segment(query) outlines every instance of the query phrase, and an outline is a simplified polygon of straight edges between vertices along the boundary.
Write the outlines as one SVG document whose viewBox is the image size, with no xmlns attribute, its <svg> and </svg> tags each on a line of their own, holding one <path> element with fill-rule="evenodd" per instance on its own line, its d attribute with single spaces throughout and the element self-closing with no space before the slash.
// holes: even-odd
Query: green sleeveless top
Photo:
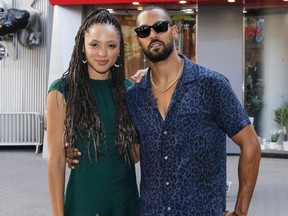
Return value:
<svg viewBox="0 0 288 216">
<path fill-rule="evenodd" d="M 65 193 L 65 216 L 134 216 L 138 215 L 138 210 L 139 198 L 136 180 L 135 169 L 134 164 L 128 165 L 121 157 L 119 153 L 115 141 L 116 137 L 115 117 L 116 117 L 114 100 L 113 100 L 111 80 L 90 80 L 100 117 L 104 125 L 106 140 L 106 146 L 100 146 L 101 150 L 98 157 L 97 163 L 91 163 L 88 156 L 88 152 L 83 142 L 78 138 L 76 145 L 80 150 L 82 154 L 79 158 L 79 164 L 75 165 L 75 170 L 71 171 Z M 51 84 L 49 91 L 53 90 L 57 90 L 63 94 L 66 99 L 68 94 L 64 90 L 65 82 L 58 79 Z M 125 82 L 126 87 L 132 85 L 132 82 L 126 79 Z M 94 159 L 94 150 L 91 149 L 90 154 Z"/>
</svg>

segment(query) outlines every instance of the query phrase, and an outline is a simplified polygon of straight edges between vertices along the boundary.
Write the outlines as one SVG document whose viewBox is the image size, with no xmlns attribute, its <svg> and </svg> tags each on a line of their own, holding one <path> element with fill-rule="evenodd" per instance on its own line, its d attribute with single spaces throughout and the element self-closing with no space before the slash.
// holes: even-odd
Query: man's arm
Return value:
<svg viewBox="0 0 288 216">
<path fill-rule="evenodd" d="M 257 179 L 259 168 L 260 161 L 261 157 L 261 150 L 259 141 L 255 131 L 251 124 L 243 128 L 242 130 L 232 137 L 232 139 L 240 148 L 240 155 L 238 167 L 238 172 L 239 186 L 237 198 L 234 211 L 238 216 L 244 216 L 248 215 L 248 210 L 249 206 Z"/>
</svg>

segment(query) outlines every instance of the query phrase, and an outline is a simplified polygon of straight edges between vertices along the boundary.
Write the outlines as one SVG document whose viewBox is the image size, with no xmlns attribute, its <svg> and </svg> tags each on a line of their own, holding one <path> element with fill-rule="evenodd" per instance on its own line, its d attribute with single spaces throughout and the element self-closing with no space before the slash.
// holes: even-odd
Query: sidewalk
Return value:
<svg viewBox="0 0 288 216">
<path fill-rule="evenodd" d="M 42 158 L 42 154 L 35 154 L 35 149 L 19 147 L 18 149 L 9 147 L 0 147 L 0 216 L 52 216 L 50 207 L 47 180 L 47 160 Z M 252 202 L 250 206 L 249 216 L 288 216 L 288 159 L 262 158 L 261 163 L 260 171 Z M 232 187 L 227 197 L 227 209 L 233 210 L 238 186 L 237 179 L 237 170 L 238 156 L 227 156 L 227 162 L 228 176 L 229 180 L 233 182 Z M 139 177 L 139 172 L 136 173 Z"/>
</svg>

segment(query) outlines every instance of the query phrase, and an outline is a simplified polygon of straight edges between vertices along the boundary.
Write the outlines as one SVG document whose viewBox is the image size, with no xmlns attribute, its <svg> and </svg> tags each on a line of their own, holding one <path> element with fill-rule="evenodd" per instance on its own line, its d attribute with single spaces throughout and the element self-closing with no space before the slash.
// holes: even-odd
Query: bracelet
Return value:
<svg viewBox="0 0 288 216">
<path fill-rule="evenodd" d="M 233 213 L 235 216 L 241 216 L 239 215 L 238 215 L 234 210 Z"/>
</svg>

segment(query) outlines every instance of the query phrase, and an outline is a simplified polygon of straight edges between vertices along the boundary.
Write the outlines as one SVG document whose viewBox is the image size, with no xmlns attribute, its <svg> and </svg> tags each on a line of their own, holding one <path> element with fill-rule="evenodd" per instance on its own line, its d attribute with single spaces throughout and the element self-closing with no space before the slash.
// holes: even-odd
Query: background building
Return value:
<svg viewBox="0 0 288 216">
<path fill-rule="evenodd" d="M 188 1 L 182 4 L 174 0 L 144 0 L 135 5 L 132 1 L 124 0 L 72 0 L 50 0 L 52 1 L 37 0 L 29 2 L 22 0 L 8 0 L 4 2 L 8 7 L 31 11 L 32 9 L 40 12 L 42 28 L 42 38 L 40 46 L 27 47 L 21 44 L 17 38 L 17 33 L 8 38 L 0 40 L 0 52 L 3 48 L 7 51 L 0 61 L 0 94 L 1 98 L 0 107 L 0 145 L 6 145 L 16 129 L 14 122 L 20 121 L 13 117 L 7 117 L 7 112 L 11 113 L 36 112 L 40 117 L 40 122 L 30 127 L 30 131 L 40 130 L 40 139 L 45 151 L 44 124 L 47 88 L 54 79 L 59 78 L 68 66 L 74 42 L 74 37 L 83 18 L 93 9 L 99 7 L 110 8 L 121 23 L 125 37 L 126 61 L 127 76 L 132 75 L 136 70 L 147 66 L 147 62 L 144 56 L 135 40 L 133 30 L 137 14 L 145 5 L 156 4 L 167 9 L 178 26 L 180 34 L 177 43 L 178 50 L 194 61 L 223 74 L 230 80 L 232 87 L 254 121 L 255 128 L 263 145 L 263 152 L 284 154 L 288 153 L 282 150 L 284 137 L 282 132 L 277 142 L 277 146 L 270 147 L 267 142 L 275 131 L 282 130 L 283 126 L 274 121 L 276 109 L 288 102 L 288 88 L 286 83 L 288 79 L 288 2 L 278 0 L 260 1 L 255 0 L 238 1 L 231 3 L 224 0 L 208 0 Z M 228 138 L 228 153 L 238 153 L 240 149 Z M 28 117 L 21 127 L 26 128 L 33 117 Z M 14 144 L 21 143 L 21 140 L 10 142 Z M 254 112 L 250 112 L 252 103 Z M 10 133 L 9 138 L 2 138 Z M 253 94 L 247 90 L 254 90 Z M 32 139 L 36 136 L 32 134 Z"/>
</svg>

